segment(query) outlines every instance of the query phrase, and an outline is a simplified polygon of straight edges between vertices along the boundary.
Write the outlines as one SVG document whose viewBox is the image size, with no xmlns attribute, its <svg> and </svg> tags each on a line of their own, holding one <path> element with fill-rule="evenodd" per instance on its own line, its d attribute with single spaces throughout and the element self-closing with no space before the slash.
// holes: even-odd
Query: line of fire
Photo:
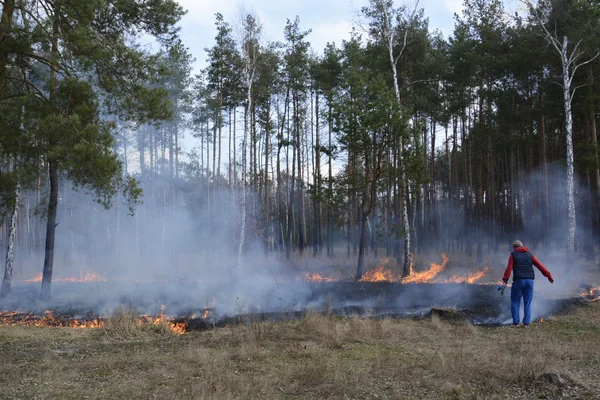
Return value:
<svg viewBox="0 0 600 400">
<path fill-rule="evenodd" d="M 284 278 L 278 276 L 260 297 L 256 292 L 247 292 L 245 298 L 238 297 L 232 309 L 231 300 L 220 295 L 218 289 L 211 294 L 209 281 L 153 281 L 122 277 L 109 280 L 97 272 L 88 272 L 75 276 L 55 278 L 57 296 L 52 309 L 41 309 L 39 304 L 23 309 L 13 297 L 12 303 L 5 301 L 0 312 L 0 324 L 42 327 L 104 328 L 107 315 L 100 310 L 114 300 L 110 287 L 120 286 L 128 289 L 120 295 L 118 308 L 126 305 L 136 308 L 139 325 L 166 324 L 173 333 L 184 334 L 194 330 L 202 330 L 255 320 L 282 320 L 301 317 L 305 311 L 314 310 L 341 315 L 398 318 L 423 318 L 445 309 L 452 309 L 474 324 L 495 326 L 506 324 L 510 317 L 508 296 L 500 297 L 496 289 L 501 283 L 490 266 L 461 273 L 448 272 L 449 256 L 442 254 L 440 263 L 433 262 L 426 268 L 417 270 L 411 261 L 411 274 L 405 277 L 392 271 L 388 266 L 390 259 L 385 259 L 376 267 L 368 271 L 357 281 L 330 274 L 316 272 Z M 537 291 L 536 296 L 542 297 L 540 309 L 534 310 L 537 321 L 542 322 L 562 308 L 576 304 L 600 299 L 600 288 L 581 283 L 577 297 L 553 297 L 549 292 Z M 43 279 L 41 274 L 14 284 L 20 300 L 34 295 L 35 286 Z M 204 292 L 204 296 L 213 296 L 202 306 L 198 308 L 197 296 L 187 297 L 173 294 L 177 292 L 184 293 Z M 94 294 L 95 304 L 83 299 L 82 293 Z M 153 293 L 153 298 L 140 298 L 143 292 Z M 102 293 L 109 293 L 109 298 L 103 298 Z M 136 286 L 137 293 L 130 288 Z M 244 292 L 242 283 L 240 293 Z"/>
</svg>

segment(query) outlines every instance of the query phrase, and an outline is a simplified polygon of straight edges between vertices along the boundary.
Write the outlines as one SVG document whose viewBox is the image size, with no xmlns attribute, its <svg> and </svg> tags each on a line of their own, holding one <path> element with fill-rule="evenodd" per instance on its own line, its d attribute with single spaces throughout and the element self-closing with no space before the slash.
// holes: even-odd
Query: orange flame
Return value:
<svg viewBox="0 0 600 400">
<path fill-rule="evenodd" d="M 21 313 L 16 311 L 6 312 L 0 312 L 0 324 L 5 325 L 35 326 L 38 327 L 63 327 L 63 326 L 75 328 L 100 328 L 104 326 L 104 322 L 97 317 L 90 319 L 83 319 L 63 320 L 55 316 L 52 311 L 46 310 L 43 316 L 38 316 L 26 313 Z"/>
<path fill-rule="evenodd" d="M 34 326 L 37 327 L 67 327 L 80 329 L 89 328 L 103 328 L 105 325 L 104 321 L 98 317 L 88 319 L 84 318 L 80 319 L 65 319 L 55 316 L 52 311 L 46 310 L 43 316 L 35 315 L 16 311 L 6 312 L 0 311 L 0 325 Z M 140 316 L 139 319 L 140 324 L 145 324 L 152 323 L 156 325 L 163 323 L 168 324 L 169 328 L 173 333 L 182 334 L 187 333 L 187 322 L 175 322 L 172 318 L 167 317 L 162 313 L 156 317 Z"/>
<path fill-rule="evenodd" d="M 88 272 L 84 276 L 82 272 L 79 277 L 54 278 L 53 279 L 54 282 L 107 282 L 107 279 L 98 273 L 94 272 Z M 43 277 L 43 273 L 40 273 L 34 277 L 30 279 L 25 280 L 25 282 L 41 282 Z"/>
<path fill-rule="evenodd" d="M 334 282 L 339 280 L 339 279 L 332 277 L 324 277 L 319 273 L 315 273 L 311 274 L 307 273 L 304 276 L 304 281 L 307 282 Z"/>
<path fill-rule="evenodd" d="M 581 293 L 582 298 L 583 297 L 584 297 L 593 302 L 598 301 L 600 298 L 600 286 L 587 290 Z"/>
<path fill-rule="evenodd" d="M 491 269 L 490 265 L 483 270 L 480 271 L 470 272 L 468 276 L 453 275 L 452 277 L 445 281 L 445 283 L 465 283 L 472 284 L 482 279 Z"/>
<path fill-rule="evenodd" d="M 449 259 L 446 254 L 442 254 L 442 258 L 443 260 L 442 264 L 431 263 L 429 270 L 418 272 L 414 272 L 411 264 L 411 274 L 408 276 L 402 279 L 402 283 L 417 283 L 434 282 L 436 279 L 438 274 L 442 272 L 445 268 Z"/>
<path fill-rule="evenodd" d="M 390 270 L 385 268 L 388 263 L 392 260 L 390 259 L 384 259 L 381 265 L 374 270 L 368 271 L 364 274 L 360 280 L 362 282 L 398 282 L 399 277 L 394 276 Z"/>
<path fill-rule="evenodd" d="M 210 307 L 214 307 L 214 306 L 216 303 L 216 298 L 213 297 L 211 306 L 208 305 L 204 306 L 204 312 L 201 318 L 204 319 L 208 318 L 211 315 L 212 311 Z M 196 314 L 195 313 L 192 317 L 192 319 L 193 319 Z"/>
</svg>

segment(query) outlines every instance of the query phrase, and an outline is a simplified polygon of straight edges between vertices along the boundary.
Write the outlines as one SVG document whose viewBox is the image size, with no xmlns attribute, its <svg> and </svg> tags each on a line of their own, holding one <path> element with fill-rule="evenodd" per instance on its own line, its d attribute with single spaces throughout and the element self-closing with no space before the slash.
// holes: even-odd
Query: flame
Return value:
<svg viewBox="0 0 600 400">
<path fill-rule="evenodd" d="M 209 307 L 209 305 L 205 305 L 204 308 L 204 312 L 201 318 L 204 319 L 208 318 L 211 315 L 212 311 L 211 307 L 214 307 L 216 303 L 216 298 L 214 297 L 213 296 L 212 303 Z M 195 313 L 192 317 L 192 319 L 193 319 L 196 314 Z"/>
<path fill-rule="evenodd" d="M 104 326 L 104 322 L 99 317 L 75 319 L 65 319 L 57 317 L 52 311 L 46 310 L 43 316 L 18 311 L 4 312 L 0 312 L 0 324 L 5 325 L 33 326 L 40 327 L 60 327 L 83 328 L 100 328 Z"/>
<path fill-rule="evenodd" d="M 39 274 L 32 278 L 25 280 L 25 282 L 41 282 L 42 280 L 43 274 L 40 272 Z"/>
<path fill-rule="evenodd" d="M 449 259 L 446 254 L 442 254 L 442 258 L 443 260 L 442 264 L 431 263 L 429 270 L 418 272 L 413 272 L 411 263 L 411 274 L 408 276 L 402 279 L 402 283 L 416 283 L 435 282 L 438 274 L 442 272 L 445 268 Z"/>
<path fill-rule="evenodd" d="M 582 291 L 580 296 L 584 297 L 593 302 L 598 301 L 600 298 L 600 286 L 597 287 L 593 288 L 592 288 L 587 291 Z"/>
<path fill-rule="evenodd" d="M 79 329 L 84 329 L 88 328 L 95 329 L 102 328 L 106 325 L 100 317 L 78 318 L 74 319 L 56 316 L 52 311 L 46 310 L 42 316 L 24 312 L 14 311 L 0 311 L 0 325 L 34 326 L 37 327 L 67 327 Z M 168 317 L 163 313 L 156 317 L 140 316 L 139 318 L 140 324 L 146 324 L 150 323 L 157 325 L 164 323 L 168 324 L 169 328 L 173 333 L 182 334 L 187 333 L 187 321 L 175 322 L 173 318 Z"/>
<path fill-rule="evenodd" d="M 431 263 L 428 270 L 419 272 L 415 272 L 413 268 L 414 267 L 412 253 L 410 260 L 410 275 L 404 278 L 395 275 L 386 267 L 391 261 L 391 259 L 384 259 L 381 264 L 376 269 L 366 272 L 360 280 L 362 282 L 389 282 L 393 283 L 397 282 L 406 283 L 429 283 L 440 282 L 438 275 L 445 270 L 449 259 L 446 254 L 442 254 L 442 264 Z M 489 266 L 482 270 L 471 272 L 466 276 L 457 274 L 446 280 L 441 283 L 463 283 L 474 284 L 483 278 L 491 269 Z"/>
<path fill-rule="evenodd" d="M 304 276 L 304 281 L 307 282 L 334 282 L 339 280 L 339 279 L 332 277 L 324 277 L 319 273 L 315 273 L 311 274 L 307 273 Z"/>
<path fill-rule="evenodd" d="M 82 272 L 79 277 L 54 278 L 53 279 L 54 282 L 107 282 L 107 279 L 98 273 L 94 272 L 88 272 L 84 276 Z M 32 278 L 25 280 L 25 282 L 42 282 L 43 273 L 39 273 L 39 274 Z"/>
<path fill-rule="evenodd" d="M 453 276 L 443 283 L 465 283 L 472 284 L 482 279 L 491 269 L 490 265 L 483 270 L 473 272 L 469 272 L 468 276 L 453 275 Z"/>
<path fill-rule="evenodd" d="M 387 264 L 392 260 L 388 258 L 383 260 L 381 264 L 376 269 L 368 271 L 361 277 L 360 282 L 395 282 L 399 279 L 388 269 L 386 269 Z"/>
</svg>

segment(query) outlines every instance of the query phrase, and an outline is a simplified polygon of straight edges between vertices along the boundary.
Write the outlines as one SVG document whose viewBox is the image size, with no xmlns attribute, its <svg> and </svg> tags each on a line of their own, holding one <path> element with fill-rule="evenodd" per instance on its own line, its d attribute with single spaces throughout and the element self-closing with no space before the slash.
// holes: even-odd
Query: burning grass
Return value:
<svg viewBox="0 0 600 400">
<path fill-rule="evenodd" d="M 442 278 L 441 275 L 446 269 L 449 259 L 446 254 L 442 254 L 442 263 L 440 264 L 434 262 L 430 263 L 429 268 L 421 271 L 415 271 L 413 259 L 411 257 L 410 270 L 410 275 L 404 277 L 400 274 L 394 273 L 392 269 L 394 262 L 392 258 L 383 259 L 377 266 L 366 271 L 359 282 L 376 282 L 399 283 L 461 283 L 474 284 L 482 280 L 492 268 L 488 266 L 482 270 L 471 271 L 466 274 L 455 274 L 449 278 Z M 343 280 L 343 278 L 334 276 L 329 276 L 319 273 L 306 273 L 302 279 L 306 282 L 334 282 Z"/>
<path fill-rule="evenodd" d="M 599 398 L 600 384 L 597 379 L 600 349 L 600 302 L 591 302 L 528 329 L 475 327 L 460 321 L 449 321 L 440 315 L 418 321 L 338 317 L 309 312 L 301 320 L 275 323 L 255 322 L 186 335 L 157 335 L 155 331 L 138 328 L 139 316 L 127 310 L 112 315 L 103 329 L 44 329 L 34 326 L 0 326 L 0 398 L 105 398 L 222 399 L 255 398 L 266 399 L 293 398 L 365 399 L 386 398 L 465 399 L 537 398 Z"/>
<path fill-rule="evenodd" d="M 82 329 L 86 328 L 101 329 L 106 332 L 120 336 L 133 336 L 145 331 L 151 331 L 161 333 L 168 333 L 185 334 L 188 330 L 187 321 L 177 321 L 173 318 L 166 316 L 164 306 L 161 313 L 155 316 L 141 315 L 134 309 L 118 307 L 108 317 L 102 318 L 92 314 L 84 316 L 75 316 L 68 314 L 59 314 L 47 309 L 42 315 L 30 312 L 8 311 L 0 311 L 0 325 L 27 326 L 50 328 L 66 327 Z M 210 310 L 206 309 L 204 315 L 209 316 Z"/>
</svg>

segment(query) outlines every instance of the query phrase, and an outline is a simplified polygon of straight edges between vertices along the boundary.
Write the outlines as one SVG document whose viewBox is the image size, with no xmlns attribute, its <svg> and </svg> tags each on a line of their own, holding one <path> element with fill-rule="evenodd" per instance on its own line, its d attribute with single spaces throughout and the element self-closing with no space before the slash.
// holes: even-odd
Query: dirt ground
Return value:
<svg viewBox="0 0 600 400">
<path fill-rule="evenodd" d="M 297 321 L 272 323 L 253 323 L 179 335 L 173 334 L 163 327 L 140 327 L 134 322 L 122 318 L 100 329 L 51 328 L 0 326 L 0 399 L 356 399 L 600 399 L 600 302 L 592 302 L 527 328 L 497 327 L 476 327 L 464 322 L 441 319 L 437 316 L 421 321 L 330 317 L 312 313 Z"/>
</svg>

